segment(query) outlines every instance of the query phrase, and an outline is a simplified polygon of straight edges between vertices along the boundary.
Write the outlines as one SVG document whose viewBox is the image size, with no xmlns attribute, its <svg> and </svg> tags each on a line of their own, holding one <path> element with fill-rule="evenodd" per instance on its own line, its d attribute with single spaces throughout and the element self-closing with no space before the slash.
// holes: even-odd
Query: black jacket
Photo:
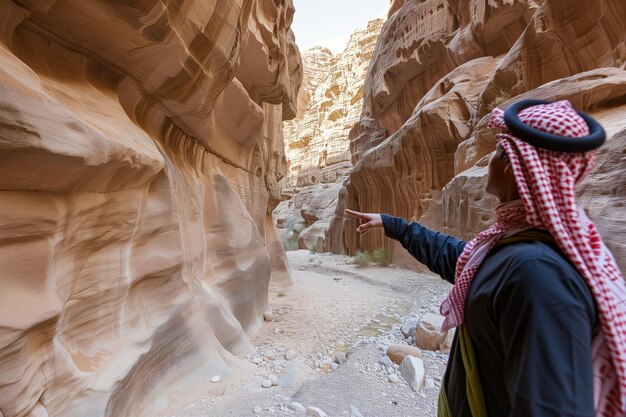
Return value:
<svg viewBox="0 0 626 417">
<path fill-rule="evenodd" d="M 594 417 L 591 349 L 592 336 L 597 320 L 595 304 L 589 289 L 578 272 L 563 256 L 557 248 L 542 242 L 535 241 L 515 243 L 496 247 L 487 255 L 474 278 L 466 300 L 464 321 L 473 345 L 489 417 L 519 416 L 524 417 Z M 419 261 L 448 281 L 453 283 L 456 262 L 465 245 L 464 241 L 428 229 L 416 223 L 408 224 L 404 219 L 382 215 L 386 235 L 397 240 Z M 466 397 L 465 373 L 457 341 L 455 337 L 444 379 L 451 410 L 455 417 L 472 417 Z"/>
</svg>

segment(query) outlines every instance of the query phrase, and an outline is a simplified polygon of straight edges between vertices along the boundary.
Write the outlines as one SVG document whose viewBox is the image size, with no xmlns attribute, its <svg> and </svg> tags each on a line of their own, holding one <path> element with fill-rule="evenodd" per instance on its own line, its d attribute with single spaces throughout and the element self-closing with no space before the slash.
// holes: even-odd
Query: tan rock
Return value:
<svg viewBox="0 0 626 417">
<path fill-rule="evenodd" d="M 445 338 L 443 342 L 439 347 L 440 350 L 444 353 L 450 353 L 452 345 L 454 340 L 455 331 L 456 330 L 452 329 L 446 332 L 446 334 Z"/>
<path fill-rule="evenodd" d="M 286 152 L 289 163 L 289 172 L 285 180 L 287 188 L 293 187 L 295 194 L 317 195 L 310 204 L 292 196 L 292 202 L 284 205 L 273 213 L 277 228 L 287 224 L 297 224 L 296 217 L 301 216 L 306 225 L 306 231 L 298 238 L 298 247 L 310 249 L 314 246 L 320 251 L 328 250 L 325 237 L 329 232 L 330 220 L 335 214 L 340 187 L 352 166 L 348 133 L 351 127 L 359 118 L 362 105 L 363 85 L 372 51 L 383 23 L 379 18 L 368 23 L 367 28 L 353 32 L 347 45 L 343 52 L 334 56 L 325 48 L 315 47 L 303 53 L 304 72 L 302 93 L 299 98 L 297 116 L 294 120 L 285 122 L 285 136 Z M 283 236 L 290 236 L 288 230 Z"/>
<path fill-rule="evenodd" d="M 433 351 L 439 349 L 444 342 L 446 337 L 446 331 L 441 331 L 441 327 L 444 321 L 444 317 L 433 313 L 427 313 L 420 318 L 417 325 L 415 335 L 416 346 L 420 348 Z"/>
<path fill-rule="evenodd" d="M 495 148 L 494 132 L 487 128 L 487 115 L 493 107 L 523 98 L 568 99 L 578 108 L 602 119 L 610 136 L 605 150 L 598 153 L 598 165 L 579 190 L 579 201 L 596 223 L 623 270 L 626 264 L 626 250 L 622 239 L 626 226 L 622 221 L 620 200 L 624 199 L 623 164 L 619 164 L 618 147 L 623 147 L 622 122 L 618 116 L 624 94 L 623 69 L 626 58 L 623 40 L 626 36 L 626 10 L 620 0 L 604 0 L 572 4 L 566 0 L 518 1 L 509 3 L 435 0 L 417 1 L 394 0 L 391 4 L 388 17 L 377 41 L 364 85 L 362 114 L 350 132 L 353 168 L 339 196 L 336 215 L 331 219 L 325 245 L 334 252 L 354 254 L 357 249 L 370 251 L 382 246 L 390 250 L 391 263 L 420 269 L 398 243 L 385 238 L 382 231 L 359 236 L 356 231 L 356 220 L 344 217 L 343 208 L 349 208 L 364 212 L 386 212 L 468 240 L 491 224 L 495 200 L 483 191 L 488 156 Z"/>
<path fill-rule="evenodd" d="M 387 350 L 387 355 L 393 362 L 397 364 L 401 364 L 405 356 L 409 355 L 415 357 L 420 358 L 422 357 L 422 353 L 420 349 L 414 346 L 406 345 L 390 345 Z"/>
<path fill-rule="evenodd" d="M 0 313 L 0 406 L 4 415 L 153 416 L 173 385 L 184 385 L 193 370 L 216 376 L 228 367 L 234 355 L 244 355 L 252 349 L 248 337 L 260 325 L 270 282 L 290 282 L 283 250 L 269 216 L 281 198 L 279 182 L 287 172 L 282 133 L 282 120 L 294 116 L 302 68 L 290 26 L 294 11 L 292 2 L 242 1 L 121 2 L 60 0 L 45 2 L 1 2 L 0 65 Z"/>
</svg>

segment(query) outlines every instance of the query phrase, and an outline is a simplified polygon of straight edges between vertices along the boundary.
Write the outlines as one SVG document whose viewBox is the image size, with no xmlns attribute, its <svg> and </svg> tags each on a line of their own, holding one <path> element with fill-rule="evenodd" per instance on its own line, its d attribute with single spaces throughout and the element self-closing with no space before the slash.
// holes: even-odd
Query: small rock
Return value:
<svg viewBox="0 0 626 417">
<path fill-rule="evenodd" d="M 285 358 L 286 360 L 290 360 L 296 357 L 297 356 L 297 352 L 296 351 L 292 349 L 288 349 L 285 353 Z"/>
<path fill-rule="evenodd" d="M 273 360 L 276 358 L 277 354 L 277 352 L 273 349 L 267 349 L 269 350 L 265 351 L 264 356 L 266 359 Z"/>
<path fill-rule="evenodd" d="M 441 327 L 444 321 L 444 317 L 433 313 L 426 313 L 419 321 L 416 330 L 415 338 L 417 347 L 428 350 L 434 351 L 438 349 L 441 344 L 443 344 L 447 333 L 441 331 Z"/>
<path fill-rule="evenodd" d="M 297 413 L 306 413 L 306 409 L 303 405 L 298 402 L 294 401 L 288 405 L 289 409 L 294 411 Z"/>
<path fill-rule="evenodd" d="M 418 319 L 416 318 L 410 318 L 405 321 L 404 322 L 401 327 L 401 331 L 404 337 L 406 338 L 415 336 L 416 328 L 418 323 Z"/>
<path fill-rule="evenodd" d="M 350 405 L 350 417 L 363 417 L 363 416 L 360 412 L 354 405 Z"/>
<path fill-rule="evenodd" d="M 299 360 L 294 360 L 293 363 L 286 372 L 286 373 L 279 378 L 279 386 L 285 388 L 297 387 L 301 385 L 309 378 L 312 371 L 306 364 Z"/>
<path fill-rule="evenodd" d="M 258 357 L 256 357 L 252 359 L 252 362 L 257 365 L 258 365 L 262 362 L 262 358 Z"/>
<path fill-rule="evenodd" d="M 212 383 L 216 383 L 220 381 L 220 377 L 218 376 L 213 376 L 210 380 Z"/>
<path fill-rule="evenodd" d="M 271 382 L 271 386 L 277 386 L 278 384 L 278 376 L 271 374 L 273 375 L 269 375 L 268 378 L 270 381 Z"/>
<path fill-rule="evenodd" d="M 388 378 L 389 382 L 396 384 L 400 382 L 400 379 L 398 375 L 394 373 L 394 374 L 389 375 Z"/>
<path fill-rule="evenodd" d="M 263 315 L 264 321 L 269 322 L 273 321 L 274 319 L 274 315 L 272 311 L 271 310 L 263 313 Z"/>
<path fill-rule="evenodd" d="M 253 410 L 253 413 L 257 414 L 261 413 L 261 407 L 257 406 L 255 406 Z"/>
<path fill-rule="evenodd" d="M 435 383 L 434 379 L 430 377 L 426 377 L 424 385 L 426 389 L 435 387 Z"/>
<path fill-rule="evenodd" d="M 338 364 L 334 362 L 333 362 L 329 364 L 330 369 L 332 370 L 336 370 L 338 368 Z"/>
<path fill-rule="evenodd" d="M 406 355 L 400 366 L 400 372 L 402 376 L 411 388 L 415 391 L 419 391 L 423 384 L 424 383 L 425 373 L 424 365 L 422 359 L 415 357 Z"/>
<path fill-rule="evenodd" d="M 337 364 L 342 364 L 346 362 L 347 358 L 347 356 L 345 352 L 335 352 L 335 362 L 339 363 Z"/>
<path fill-rule="evenodd" d="M 407 345 L 391 345 L 387 350 L 387 355 L 394 363 L 398 364 L 402 363 L 404 357 L 408 355 L 416 357 L 422 357 L 422 351 L 416 347 Z"/>
<path fill-rule="evenodd" d="M 288 408 L 298 413 L 304 413 L 306 412 L 306 408 L 301 404 L 298 402 L 291 402 L 288 406 Z"/>
<path fill-rule="evenodd" d="M 326 413 L 320 409 L 316 407 L 315 407 L 310 406 L 306 408 L 306 414 L 307 416 L 316 417 L 327 417 Z"/>
<path fill-rule="evenodd" d="M 387 373 L 390 374 L 394 374 L 395 372 L 395 368 L 394 370 L 393 366 L 389 366 L 391 367 L 387 367 Z"/>
<path fill-rule="evenodd" d="M 443 343 L 439 345 L 441 352 L 449 354 L 452 346 L 455 332 L 455 330 L 450 329 L 452 330 L 448 330 L 444 339 Z"/>
<path fill-rule="evenodd" d="M 390 358 L 386 355 L 382 355 L 379 359 L 378 362 L 379 364 L 384 366 L 386 369 L 386 367 L 390 367 L 394 364 L 393 363 Z"/>
<path fill-rule="evenodd" d="M 262 387 L 264 388 L 268 388 L 272 387 L 272 383 L 269 379 L 265 379 L 262 383 Z"/>
</svg>

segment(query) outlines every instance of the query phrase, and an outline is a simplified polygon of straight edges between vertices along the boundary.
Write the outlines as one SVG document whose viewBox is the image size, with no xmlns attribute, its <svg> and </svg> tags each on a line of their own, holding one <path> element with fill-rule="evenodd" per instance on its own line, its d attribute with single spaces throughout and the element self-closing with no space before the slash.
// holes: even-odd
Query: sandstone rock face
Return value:
<svg viewBox="0 0 626 417">
<path fill-rule="evenodd" d="M 390 249 L 392 262 L 418 268 L 398 243 L 385 239 L 382 232 L 357 236 L 355 220 L 342 216 L 343 207 L 369 212 L 383 212 L 421 222 L 435 229 L 468 239 L 491 224 L 495 199 L 484 192 L 487 159 L 495 146 L 494 132 L 486 127 L 487 117 L 492 108 L 521 98 L 568 99 L 577 107 L 600 119 L 609 134 L 607 146 L 598 153 L 598 166 L 579 189 L 579 200 L 601 230 L 607 244 L 615 254 L 622 269 L 626 266 L 622 205 L 626 194 L 623 157 L 618 150 L 624 147 L 623 103 L 626 99 L 623 89 L 624 66 L 626 59 L 626 10 L 619 0 L 573 3 L 562 0 L 494 2 L 428 0 L 424 1 L 394 1 L 374 51 L 365 84 L 362 114 L 350 133 L 353 168 L 342 191 L 327 239 L 332 252 L 353 254 L 358 248 L 371 250 L 383 246 Z"/>
<path fill-rule="evenodd" d="M 302 57 L 304 70 L 302 91 L 298 99 L 297 117 L 291 121 L 285 122 L 285 142 L 289 171 L 285 181 L 285 199 L 274 213 L 274 218 L 285 239 L 292 232 L 294 224 L 302 225 L 304 231 L 299 235 L 297 246 L 301 248 L 310 248 L 314 246 L 319 250 L 325 250 L 325 237 L 336 208 L 340 188 L 352 166 L 348 132 L 358 119 L 362 108 L 363 86 L 370 58 L 383 23 L 381 19 L 370 21 L 365 29 L 354 31 L 344 51 L 334 57 L 328 49 L 316 47 L 304 52 Z"/>
<path fill-rule="evenodd" d="M 290 27 L 294 10 L 291 1 L 277 3 L 263 0 L 110 2 L 106 1 L 53 0 L 41 2 L 0 2 L 0 270 L 0 408 L 5 416 L 153 416 L 172 384 L 188 382 L 194 377 L 229 374 L 229 361 L 251 349 L 246 335 L 256 329 L 266 308 L 269 281 L 289 283 L 284 253 L 269 216 L 280 199 L 280 179 L 288 172 L 282 139 L 282 120 L 296 115 L 296 97 L 301 79 L 300 57 Z"/>
</svg>

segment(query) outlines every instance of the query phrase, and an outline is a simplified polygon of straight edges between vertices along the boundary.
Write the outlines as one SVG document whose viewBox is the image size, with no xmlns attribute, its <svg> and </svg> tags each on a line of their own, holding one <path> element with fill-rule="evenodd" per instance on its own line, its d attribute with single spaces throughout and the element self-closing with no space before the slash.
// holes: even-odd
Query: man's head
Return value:
<svg viewBox="0 0 626 417">
<path fill-rule="evenodd" d="M 519 194 L 515 180 L 511 164 L 502 145 L 498 144 L 494 155 L 490 158 L 488 166 L 488 173 L 487 184 L 485 190 L 489 193 L 497 197 L 501 203 L 511 201 L 519 198 Z"/>
<path fill-rule="evenodd" d="M 511 105 L 505 112 L 498 108 L 494 109 L 490 117 L 489 126 L 499 130 L 495 137 L 498 143 L 496 153 L 490 160 L 486 191 L 496 196 L 502 203 L 522 197 L 528 207 L 531 203 L 531 198 L 546 181 L 553 182 L 553 186 L 560 188 L 565 187 L 564 191 L 573 195 L 573 188 L 589 171 L 593 165 L 594 152 L 589 152 L 601 145 L 605 141 L 604 131 L 598 123 L 587 115 L 577 112 L 568 101 L 550 102 L 535 100 L 522 100 Z M 574 178 L 572 182 L 562 181 L 570 175 Z"/>
</svg>

